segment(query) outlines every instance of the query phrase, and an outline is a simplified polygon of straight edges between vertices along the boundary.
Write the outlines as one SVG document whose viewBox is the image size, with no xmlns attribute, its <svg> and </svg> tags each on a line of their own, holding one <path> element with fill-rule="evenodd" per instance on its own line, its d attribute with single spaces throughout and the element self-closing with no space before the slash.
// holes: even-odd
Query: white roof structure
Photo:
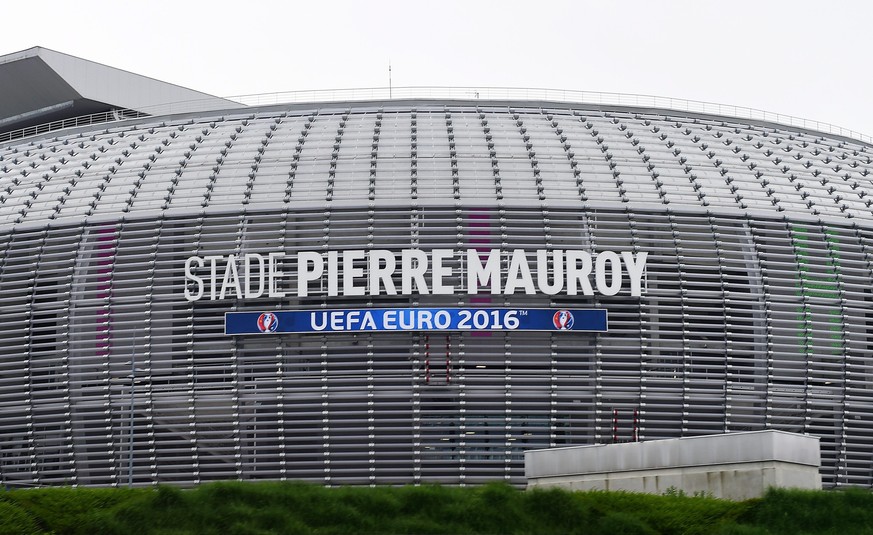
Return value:
<svg viewBox="0 0 873 535">
<path fill-rule="evenodd" d="M 209 110 L 241 107 L 238 103 L 161 81 L 41 47 L 34 47 L 0 57 L 0 94 L 4 95 L 0 103 L 0 132 L 88 114 L 120 110 L 133 110 L 146 115 Z"/>
</svg>

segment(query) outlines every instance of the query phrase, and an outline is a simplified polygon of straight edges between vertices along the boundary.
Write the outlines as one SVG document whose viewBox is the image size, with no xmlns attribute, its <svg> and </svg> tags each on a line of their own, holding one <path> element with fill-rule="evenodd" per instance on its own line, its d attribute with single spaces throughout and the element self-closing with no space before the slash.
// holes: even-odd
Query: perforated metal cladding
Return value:
<svg viewBox="0 0 873 535">
<path fill-rule="evenodd" d="M 522 484 L 524 449 L 631 440 L 636 429 L 640 440 L 768 428 L 821 436 L 825 484 L 871 485 L 873 462 L 873 216 L 870 147 L 857 142 L 731 119 L 622 110 L 421 102 L 249 111 L 213 117 L 138 120 L 0 147 L 0 479 L 4 485 L 196 483 L 216 479 L 302 479 L 333 484 L 476 483 L 499 479 Z M 191 255 L 230 254 L 409 247 L 434 248 L 630 250 L 649 253 L 644 297 L 579 298 L 515 295 L 328 298 L 320 287 L 306 298 L 186 302 L 183 296 L 183 261 Z M 224 337 L 223 312 L 235 310 L 462 305 L 604 308 L 610 312 L 608 333 L 338 334 Z M 453 282 L 464 276 L 456 263 Z"/>
</svg>

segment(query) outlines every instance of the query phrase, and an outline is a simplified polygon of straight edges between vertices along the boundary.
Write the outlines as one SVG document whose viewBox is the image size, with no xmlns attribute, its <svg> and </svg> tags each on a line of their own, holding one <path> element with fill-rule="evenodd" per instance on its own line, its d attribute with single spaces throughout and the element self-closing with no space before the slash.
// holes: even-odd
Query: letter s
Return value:
<svg viewBox="0 0 873 535">
<path fill-rule="evenodd" d="M 203 295 L 204 290 L 203 279 L 192 272 L 192 264 L 196 264 L 196 268 L 201 268 L 205 265 L 203 259 L 197 256 L 193 256 L 186 259 L 185 266 L 185 274 L 184 295 L 187 301 L 192 302 L 200 299 Z M 196 286 L 196 292 L 192 294 L 189 288 L 188 281 L 193 281 Z"/>
</svg>

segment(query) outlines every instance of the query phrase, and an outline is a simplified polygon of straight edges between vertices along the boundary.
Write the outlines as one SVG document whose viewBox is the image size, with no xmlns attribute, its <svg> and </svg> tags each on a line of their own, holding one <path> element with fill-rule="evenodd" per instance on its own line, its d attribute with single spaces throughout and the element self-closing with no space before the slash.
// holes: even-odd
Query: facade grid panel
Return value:
<svg viewBox="0 0 873 535">
<path fill-rule="evenodd" d="M 861 142 L 785 127 L 675 112 L 538 103 L 387 101 L 376 103 L 271 107 L 223 114 L 135 119 L 109 127 L 92 126 L 7 143 L 0 148 L 0 478 L 3 486 L 192 484 L 219 479 L 294 479 L 329 484 L 481 483 L 498 479 L 522 485 L 525 449 L 652 439 L 773 428 L 821 437 L 825 484 L 873 486 L 873 252 L 871 148 Z M 629 251 L 648 254 L 642 295 L 524 294 L 331 296 L 325 281 L 312 281 L 307 297 L 296 296 L 295 255 L 303 251 L 390 250 L 453 250 L 446 283 L 460 288 L 467 274 L 461 252 L 502 250 L 501 276 L 511 270 L 507 253 L 520 248 L 533 260 L 538 250 Z M 298 334 L 230 337 L 224 334 L 224 312 L 443 306 L 608 309 L 610 330 L 602 333 L 440 332 Z M 281 253 L 285 297 L 184 299 L 187 257 Z"/>
</svg>

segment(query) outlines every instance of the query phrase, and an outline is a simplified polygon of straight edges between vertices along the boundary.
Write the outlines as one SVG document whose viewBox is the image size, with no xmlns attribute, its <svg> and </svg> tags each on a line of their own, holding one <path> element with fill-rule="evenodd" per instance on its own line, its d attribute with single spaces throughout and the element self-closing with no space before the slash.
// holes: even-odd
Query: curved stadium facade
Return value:
<svg viewBox="0 0 873 535">
<path fill-rule="evenodd" d="M 873 274 L 872 145 L 856 140 L 783 125 L 669 110 L 553 102 L 412 99 L 275 106 L 131 119 L 53 132 L 0 143 L 0 477 L 4 486 L 190 484 L 219 479 L 296 479 L 332 484 L 477 483 L 500 479 L 523 485 L 525 449 L 674 437 L 771 428 L 820 436 L 825 485 L 873 485 Z M 638 297 L 625 286 L 615 295 L 478 294 L 329 296 L 324 285 L 311 284 L 308 295 L 187 300 L 186 261 L 191 257 L 283 253 L 286 273 L 300 251 L 455 250 L 445 281 L 461 287 L 468 267 L 459 260 L 462 251 L 567 250 L 647 252 L 645 287 Z M 606 308 L 610 319 L 607 332 L 432 331 L 225 335 L 225 312 L 400 308 Z"/>
</svg>

